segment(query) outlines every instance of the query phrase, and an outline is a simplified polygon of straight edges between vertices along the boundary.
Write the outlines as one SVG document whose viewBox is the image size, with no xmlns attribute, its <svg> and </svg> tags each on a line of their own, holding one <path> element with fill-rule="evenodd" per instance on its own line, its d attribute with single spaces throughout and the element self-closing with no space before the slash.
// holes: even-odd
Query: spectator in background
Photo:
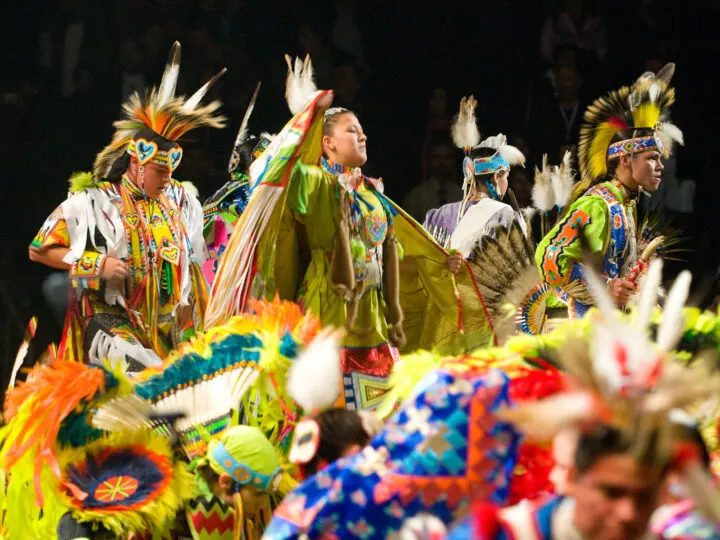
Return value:
<svg viewBox="0 0 720 540">
<path fill-rule="evenodd" d="M 38 67 L 44 71 L 51 87 L 60 90 L 55 94 L 67 98 L 75 93 L 74 83 L 78 67 L 82 64 L 96 77 L 102 77 L 108 67 L 106 41 L 108 26 L 102 11 L 92 4 L 81 0 L 62 0 L 56 9 L 48 11 L 38 42 Z"/>
<path fill-rule="evenodd" d="M 363 107 L 362 100 L 362 73 L 359 65 L 353 57 L 347 55 L 340 59 L 332 74 L 332 88 L 335 95 L 334 104 L 340 107 L 344 107 L 352 110 L 358 117 L 362 116 Z"/>
<path fill-rule="evenodd" d="M 121 69 L 120 80 L 121 90 L 121 94 L 119 103 L 124 103 L 133 92 L 138 91 L 142 91 L 146 86 L 146 80 L 142 68 L 142 55 L 137 40 L 133 37 L 127 36 L 121 40 L 120 44 L 119 65 Z"/>
<path fill-rule="evenodd" d="M 449 137 L 431 141 L 428 151 L 428 178 L 412 189 L 405 198 L 403 202 L 403 208 L 414 218 L 419 222 L 423 221 L 428 210 L 435 208 L 439 208 L 447 203 L 462 200 L 463 195 L 461 183 L 457 175 L 459 168 L 457 161 L 457 151 Z"/>
<path fill-rule="evenodd" d="M 515 195 L 519 208 L 524 208 L 532 206 L 532 184 L 529 178 L 529 169 L 522 167 L 513 167 L 510 172 L 508 177 L 509 183 L 509 187 Z"/>
<path fill-rule="evenodd" d="M 336 17 L 332 26 L 332 33 L 334 46 L 338 51 L 352 56 L 364 69 L 368 69 L 365 57 L 360 27 L 357 21 L 356 14 L 356 0 L 336 0 L 335 5 Z"/>
<path fill-rule="evenodd" d="M 167 58 L 167 54 L 168 42 L 164 32 L 159 25 L 152 25 L 143 35 L 141 41 L 143 68 L 144 73 L 153 78 L 159 77 L 163 72 Z M 180 89 L 178 93 L 183 93 Z M 186 67 L 183 71 L 187 71 Z"/>
<path fill-rule="evenodd" d="M 333 75 L 333 59 L 332 54 L 325 44 L 323 31 L 319 24 L 314 20 L 308 19 L 299 25 L 297 31 L 297 35 L 300 57 L 303 58 L 307 55 L 311 56 L 314 72 L 314 80 L 319 88 L 330 88 Z"/>
<path fill-rule="evenodd" d="M 580 96 L 582 80 L 576 68 L 569 65 L 555 67 L 555 95 L 552 100 L 543 102 L 537 103 L 535 110 L 530 112 L 527 128 L 529 137 L 529 145 L 533 151 L 532 162 L 536 164 L 540 163 L 542 154 L 547 154 L 550 162 L 559 162 L 567 149 L 575 154 L 584 105 Z"/>
<path fill-rule="evenodd" d="M 584 0 L 563 0 L 563 8 L 557 11 L 546 19 L 542 31 L 540 49 L 542 57 L 550 63 L 553 59 L 553 51 L 557 45 L 572 45 L 585 52 L 592 54 L 598 60 L 604 60 L 608 50 L 606 27 L 604 21 L 600 15 L 592 13 Z"/>
<path fill-rule="evenodd" d="M 555 78 L 557 69 L 561 67 L 572 67 L 579 70 L 578 57 L 578 51 L 574 45 L 558 45 L 553 52 L 553 62 L 532 85 L 532 96 L 534 102 L 551 97 L 555 94 L 556 88 Z"/>
</svg>

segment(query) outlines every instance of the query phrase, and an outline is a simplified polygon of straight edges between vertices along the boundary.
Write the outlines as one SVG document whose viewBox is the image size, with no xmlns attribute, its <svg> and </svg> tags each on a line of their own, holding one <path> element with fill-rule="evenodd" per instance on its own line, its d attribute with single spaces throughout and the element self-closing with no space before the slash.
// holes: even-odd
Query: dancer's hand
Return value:
<svg viewBox="0 0 720 540">
<path fill-rule="evenodd" d="M 322 111 L 327 110 L 331 106 L 334 99 L 334 92 L 331 90 L 326 92 L 323 96 L 318 99 L 317 103 L 317 107 Z"/>
<path fill-rule="evenodd" d="M 625 305 L 635 291 L 635 285 L 631 282 L 627 280 L 619 278 L 614 278 L 608 284 L 608 289 L 609 293 L 618 307 L 621 307 Z"/>
<path fill-rule="evenodd" d="M 393 345 L 399 348 L 405 345 L 406 339 L 403 329 L 402 320 L 392 325 L 389 329 L 389 339 Z"/>
<path fill-rule="evenodd" d="M 126 279 L 129 274 L 128 264 L 123 261 L 112 257 L 106 257 L 105 261 L 101 270 L 101 277 L 106 280 L 121 279 Z"/>
<path fill-rule="evenodd" d="M 456 275 L 462 265 L 463 258 L 461 254 L 455 253 L 456 254 L 449 255 L 446 260 L 447 267 L 451 274 Z"/>
</svg>

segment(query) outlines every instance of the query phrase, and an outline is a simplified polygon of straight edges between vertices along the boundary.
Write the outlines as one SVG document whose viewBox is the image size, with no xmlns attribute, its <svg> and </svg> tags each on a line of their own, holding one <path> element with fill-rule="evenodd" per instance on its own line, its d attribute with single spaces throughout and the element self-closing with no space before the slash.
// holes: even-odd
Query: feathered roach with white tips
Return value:
<svg viewBox="0 0 720 540">
<path fill-rule="evenodd" d="M 126 152 L 128 145 L 141 130 L 149 129 L 169 141 L 176 141 L 190 130 L 202 127 L 222 128 L 225 124 L 225 118 L 217 113 L 220 107 L 220 101 L 214 101 L 204 106 L 199 105 L 212 85 L 225 73 L 226 69 L 221 70 L 188 99 L 175 96 L 180 62 L 180 42 L 174 42 L 159 87 L 143 94 L 135 91 L 123 106 L 124 118 L 114 123 L 115 131 L 112 142 L 96 156 L 93 171 L 93 181 L 97 182 L 107 177 L 115 161 Z"/>
</svg>

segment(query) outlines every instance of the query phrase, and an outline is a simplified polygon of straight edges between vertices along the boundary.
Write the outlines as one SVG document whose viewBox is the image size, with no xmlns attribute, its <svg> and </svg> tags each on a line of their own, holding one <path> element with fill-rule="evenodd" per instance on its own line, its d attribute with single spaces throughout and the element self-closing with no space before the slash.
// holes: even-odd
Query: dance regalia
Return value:
<svg viewBox="0 0 720 540">
<path fill-rule="evenodd" d="M 208 259 L 203 263 L 202 270 L 207 281 L 210 285 L 214 279 L 220 257 L 224 252 L 237 220 L 244 210 L 249 199 L 248 186 L 248 177 L 243 174 L 237 173 L 236 178 L 223 185 L 213 196 L 206 200 L 203 206 L 203 230 L 208 252 Z"/>
<path fill-rule="evenodd" d="M 237 220 L 247 206 L 250 195 L 248 171 L 250 163 L 266 149 L 271 140 L 271 136 L 265 133 L 258 138 L 249 134 L 248 125 L 260 88 L 260 83 L 258 83 L 239 129 L 228 166 L 228 172 L 231 179 L 203 203 L 203 231 L 208 251 L 208 257 L 202 267 L 207 283 L 212 285 L 220 258 L 224 252 Z"/>
<path fill-rule="evenodd" d="M 112 351 L 124 353 L 130 360 L 132 369 L 137 372 L 142 366 L 155 365 L 174 345 L 187 339 L 196 329 L 196 317 L 202 317 L 203 300 L 207 293 L 199 266 L 205 256 L 202 235 L 202 211 L 198 200 L 173 179 L 157 202 L 148 198 L 124 175 L 118 183 L 101 182 L 72 193 L 67 201 L 61 204 L 46 221 L 30 246 L 42 250 L 57 247 L 71 248 L 67 259 L 72 261 L 70 275 L 79 301 L 69 309 L 66 331 L 79 334 L 66 334 L 63 339 L 78 349 L 67 348 L 69 357 L 80 359 L 88 352 L 90 361 L 97 361 Z M 120 286 L 100 279 L 100 270 L 106 256 L 127 260 L 130 276 Z M 91 343 L 85 343 L 86 350 L 82 350 L 82 337 L 92 320 L 102 328 Z M 176 315 L 176 307 L 189 304 L 196 311 L 183 319 Z M 154 286 L 160 290 L 156 296 L 148 293 Z"/>
<path fill-rule="evenodd" d="M 691 501 L 685 501 L 675 504 L 662 506 L 655 512 L 651 521 L 651 530 L 659 539 L 666 540 L 720 540 L 720 524 L 714 524 L 695 510 Z"/>
<path fill-rule="evenodd" d="M 341 353 L 344 378 L 344 398 L 349 408 L 373 408 L 387 389 L 387 378 L 399 353 L 390 339 L 390 325 L 401 325 L 407 339 L 405 350 L 434 347 L 456 353 L 489 343 L 492 331 L 483 302 L 470 273 L 464 268 L 455 279 L 445 271 L 446 252 L 406 214 L 382 194 L 382 181 L 363 176 L 359 169 L 346 170 L 341 166 L 320 159 L 323 116 L 316 114 L 316 103 L 323 93 L 318 92 L 290 122 L 251 168 L 252 198 L 237 225 L 219 268 L 208 309 L 207 323 L 211 326 L 244 309 L 249 298 L 271 298 L 278 293 L 281 298 L 299 301 L 303 308 L 320 317 L 322 324 L 348 328 Z M 333 270 L 336 266 L 352 277 L 349 282 L 333 282 Z M 340 223 L 340 204 L 348 206 L 347 226 Z"/>
<path fill-rule="evenodd" d="M 669 85 L 674 66 L 670 63 L 657 76 L 647 72 L 631 87 L 624 87 L 594 102 L 585 114 L 578 151 L 581 179 L 575 191 L 577 198 L 557 225 L 543 238 L 536 251 L 536 260 L 549 291 L 541 301 L 546 303 L 548 308 L 559 308 L 555 315 L 548 313 L 548 319 L 567 317 L 581 317 L 592 303 L 583 275 L 583 243 L 602 260 L 601 275 L 606 282 L 619 277 L 635 282 L 647 264 L 645 246 L 639 242 L 636 221 L 635 194 L 631 193 L 616 179 L 601 180 L 608 177 L 608 162 L 624 156 L 654 150 L 669 156 L 673 140 L 682 141 L 682 135 L 677 128 L 666 122 L 669 108 L 674 101 L 674 91 Z M 623 130 L 629 132 L 628 139 L 612 142 Z"/>
<path fill-rule="evenodd" d="M 98 362 L 107 357 L 127 359 L 133 371 L 158 363 L 176 345 L 202 327 L 207 288 L 201 269 L 205 256 L 202 209 L 197 199 L 173 179 L 156 200 L 148 198 L 143 186 L 144 167 L 150 163 L 166 167 L 171 174 L 181 162 L 182 149 L 176 141 L 187 132 L 198 127 L 222 127 L 224 119 L 216 115 L 219 101 L 201 107 L 200 101 L 217 76 L 188 99 L 174 97 L 179 65 L 179 45 L 175 43 L 160 87 L 142 95 L 135 93 L 124 106 L 125 118 L 117 122 L 113 142 L 97 156 L 93 172 L 71 177 L 71 195 L 48 219 L 31 244 L 31 250 L 43 251 L 55 247 L 70 248 L 63 261 L 68 264 L 76 300 L 69 306 L 61 348 L 60 357 Z M 125 280 L 104 280 L 100 276 L 107 257 L 123 260 L 128 264 L 129 274 Z M 132 180 L 125 174 L 115 177 L 117 169 L 126 170 L 130 156 L 138 161 L 137 179 Z"/>
<path fill-rule="evenodd" d="M 575 530 L 572 524 L 572 511 L 574 503 L 570 498 L 556 497 L 540 504 L 521 503 L 515 506 L 502 509 L 484 504 L 478 505 L 474 513 L 464 519 L 446 535 L 447 540 L 549 540 L 581 538 Z"/>
<path fill-rule="evenodd" d="M 169 440 L 145 425 L 112 433 L 96 427 L 95 412 L 113 400 L 132 394 L 132 385 L 120 368 L 56 360 L 50 366 L 38 365 L 31 370 L 26 381 L 8 391 L 4 405 L 7 423 L 0 434 L 0 462 L 6 481 L 0 494 L 0 527 L 8 540 L 34 538 L 70 540 L 83 531 L 92 531 L 93 538 L 115 538 L 154 533 L 153 538 L 167 538 L 177 513 L 190 498 L 194 481 L 185 463 L 177 458 Z M 131 420 L 133 409 L 125 409 L 123 421 Z"/>
<path fill-rule="evenodd" d="M 463 199 L 429 211 L 423 225 L 438 241 L 442 245 L 460 253 L 467 258 L 477 240 L 487 233 L 498 227 L 508 227 L 517 217 L 512 207 L 502 202 L 494 177 L 495 173 L 507 173 L 513 165 L 524 165 L 525 158 L 518 149 L 507 144 L 506 137 L 501 133 L 481 141 L 475 118 L 476 100 L 471 96 L 461 100 L 459 113 L 452 127 L 453 140 L 456 146 L 466 152 L 463 164 Z M 489 195 L 480 191 L 477 185 L 478 179 L 482 179 Z M 479 157 L 473 158 L 473 152 Z M 487 155 L 480 156 L 480 152 Z"/>
</svg>

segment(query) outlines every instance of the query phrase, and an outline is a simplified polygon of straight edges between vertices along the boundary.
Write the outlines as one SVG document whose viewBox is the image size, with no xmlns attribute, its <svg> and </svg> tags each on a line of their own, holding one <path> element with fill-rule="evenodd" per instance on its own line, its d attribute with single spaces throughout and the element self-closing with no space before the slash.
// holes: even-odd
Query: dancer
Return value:
<svg viewBox="0 0 720 540">
<path fill-rule="evenodd" d="M 602 314 L 593 323 L 589 341 L 572 340 L 563 347 L 559 360 L 570 381 L 567 389 L 543 400 L 528 401 L 498 413 L 499 418 L 509 421 L 532 438 L 542 440 L 570 430 L 578 430 L 573 462 L 567 478 L 567 494 L 536 505 L 526 504 L 504 509 L 493 508 L 484 501 L 479 502 L 476 513 L 460 524 L 450 538 L 477 538 L 483 540 L 514 538 L 644 538 L 652 513 L 658 505 L 667 473 L 675 469 L 711 519 L 720 519 L 720 502 L 701 458 L 702 450 L 684 434 L 679 433 L 671 411 L 710 399 L 720 385 L 720 380 L 705 369 L 687 370 L 668 365 L 671 349 L 678 344 L 682 329 L 682 308 L 689 292 L 690 274 L 682 272 L 672 287 L 655 344 L 648 339 L 647 332 L 661 277 L 661 261 L 655 261 L 648 271 L 648 286 L 643 290 L 638 318 L 629 324 L 615 313 L 612 299 L 601 278 L 590 269 L 586 269 L 585 278 Z"/>
<path fill-rule="evenodd" d="M 476 100 L 471 96 L 461 100 L 460 109 L 452 128 L 453 140 L 466 154 L 463 164 L 464 181 L 463 188 L 464 195 L 462 200 L 428 211 L 423 226 L 443 245 L 459 252 L 463 257 L 467 257 L 476 240 L 494 225 L 502 224 L 507 226 L 516 218 L 512 207 L 502 202 L 508 188 L 508 175 L 511 166 L 524 164 L 525 158 L 518 149 L 506 144 L 506 138 L 502 133 L 481 141 L 475 118 Z M 452 270 L 459 267 L 459 262 L 447 261 Z"/>
<path fill-rule="evenodd" d="M 203 203 L 203 229 L 209 256 L 203 264 L 203 272 L 208 283 L 212 285 L 220 257 L 224 252 L 237 220 L 246 207 L 250 196 L 248 171 L 250 165 L 269 145 L 271 136 L 263 132 L 259 138 L 249 133 L 248 123 L 256 102 L 260 87 L 258 83 L 239 129 L 228 166 L 228 172 L 231 179 Z"/>
<path fill-rule="evenodd" d="M 208 325 L 214 325 L 245 309 L 248 299 L 262 297 L 297 300 L 303 308 L 320 317 L 323 325 L 347 329 L 342 348 L 343 398 L 348 408 L 373 408 L 387 389 L 387 378 L 401 346 L 411 351 L 420 347 L 460 352 L 491 341 L 491 326 L 481 298 L 467 267 L 454 278 L 445 269 L 447 253 L 383 194 L 382 181 L 364 176 L 360 168 L 367 159 L 367 138 L 356 115 L 347 109 L 331 108 L 332 92 L 303 93 L 312 85 L 310 64 L 297 62 L 295 73 L 290 66 L 288 80 L 288 102 L 296 115 L 251 168 L 252 199 L 236 227 L 218 270 L 207 315 Z"/>
<path fill-rule="evenodd" d="M 668 64 L 656 75 L 649 73 L 643 75 L 630 87 L 624 87 L 596 100 L 585 113 L 578 152 L 581 180 L 575 189 L 575 200 L 555 227 L 546 235 L 537 248 L 535 258 L 545 281 L 554 291 L 547 299 L 548 319 L 582 316 L 593 302 L 587 290 L 583 274 L 583 245 L 588 245 L 591 251 L 602 259 L 602 275 L 616 305 L 624 306 L 635 291 L 637 278 L 652 250 L 644 253 L 644 246 L 639 244 L 636 223 L 636 198 L 644 191 L 651 193 L 656 191 L 661 181 L 662 159 L 671 154 L 673 142 L 682 142 L 682 135 L 679 129 L 666 120 L 675 98 L 674 91 L 669 85 L 675 64 Z"/>
<path fill-rule="evenodd" d="M 159 88 L 143 94 L 135 93 L 124 106 L 125 117 L 117 122 L 113 141 L 96 158 L 93 172 L 75 175 L 71 178 L 70 197 L 50 215 L 29 247 L 31 260 L 69 271 L 76 298 L 68 309 L 60 351 L 62 358 L 99 362 L 106 358 L 119 358 L 127 361 L 132 372 L 157 364 L 175 346 L 202 328 L 207 288 L 200 268 L 206 256 L 202 233 L 202 209 L 196 198 L 171 176 L 182 160 L 182 149 L 177 141 L 190 130 L 202 127 L 222 128 L 225 119 L 217 114 L 220 103 L 216 101 L 203 106 L 199 103 L 224 69 L 188 99 L 175 96 L 180 57 L 180 44 L 175 42 Z"/>
</svg>

